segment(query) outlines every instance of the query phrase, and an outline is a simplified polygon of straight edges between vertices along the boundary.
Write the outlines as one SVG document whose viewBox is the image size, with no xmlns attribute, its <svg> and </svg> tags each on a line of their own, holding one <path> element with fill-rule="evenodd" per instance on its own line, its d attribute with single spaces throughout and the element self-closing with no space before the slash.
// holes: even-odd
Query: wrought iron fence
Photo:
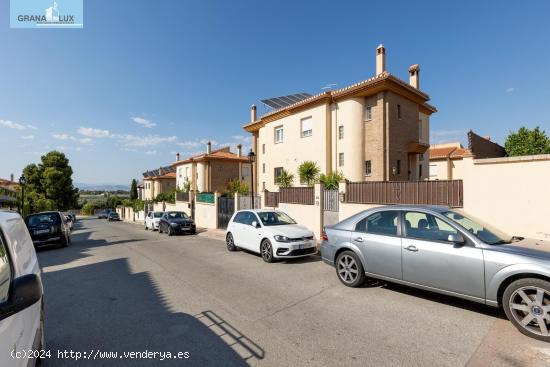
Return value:
<svg viewBox="0 0 550 367">
<path fill-rule="evenodd" d="M 338 190 L 323 190 L 323 210 L 327 211 L 331 211 L 338 212 L 339 210 L 339 194 Z"/>
<path fill-rule="evenodd" d="M 313 187 L 296 187 L 294 188 L 285 188 L 280 190 L 279 195 L 279 202 L 282 203 L 303 204 L 306 205 L 315 205 L 315 196 Z"/>
<path fill-rule="evenodd" d="M 189 202 L 189 192 L 176 192 L 176 201 Z"/>
<path fill-rule="evenodd" d="M 437 181 L 385 182 L 364 182 L 354 183 L 348 182 L 347 184 L 345 201 L 349 203 L 374 204 L 402 204 L 425 205 L 443 205 L 451 207 L 463 207 L 463 184 L 462 180 L 439 180 Z"/>
</svg>

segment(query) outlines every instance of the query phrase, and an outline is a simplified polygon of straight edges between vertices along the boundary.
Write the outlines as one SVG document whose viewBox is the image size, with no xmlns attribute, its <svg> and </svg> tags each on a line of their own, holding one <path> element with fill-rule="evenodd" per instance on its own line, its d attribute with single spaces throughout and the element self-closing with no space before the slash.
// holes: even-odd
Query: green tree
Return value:
<svg viewBox="0 0 550 367">
<path fill-rule="evenodd" d="M 315 162 L 311 161 L 305 161 L 298 167 L 298 171 L 300 182 L 306 183 L 310 187 L 314 185 L 318 178 L 320 171 L 320 169 Z"/>
<path fill-rule="evenodd" d="M 157 203 L 160 202 L 176 203 L 175 202 L 175 190 L 171 190 L 170 192 L 161 193 L 156 196 L 153 201 Z"/>
<path fill-rule="evenodd" d="M 334 190 L 338 189 L 339 185 L 339 183 L 345 180 L 345 177 L 342 172 L 336 171 L 334 171 L 328 174 L 321 174 L 319 178 L 319 181 L 324 185 L 325 189 L 330 190 Z"/>
<path fill-rule="evenodd" d="M 279 177 L 279 188 L 288 188 L 293 186 L 294 176 L 294 175 L 290 173 L 285 169 L 283 168 Z"/>
<path fill-rule="evenodd" d="M 25 188 L 26 203 L 33 211 L 58 209 L 59 210 L 66 210 L 77 206 L 79 194 L 78 189 L 74 188 L 72 178 L 73 171 L 66 156 L 62 153 L 57 151 L 52 151 L 41 157 L 41 163 L 28 165 L 24 168 L 23 173 L 27 179 L 27 184 Z"/>
<path fill-rule="evenodd" d="M 96 207 L 94 204 L 90 203 L 85 203 L 82 208 L 81 212 L 85 215 L 92 215 L 94 212 L 96 208 Z"/>
<path fill-rule="evenodd" d="M 191 189 L 191 183 L 187 177 L 186 176 L 184 183 L 183 182 L 182 192 L 189 192 Z"/>
<path fill-rule="evenodd" d="M 535 129 L 531 130 L 525 127 L 521 127 L 517 132 L 511 132 L 506 139 L 505 144 L 505 149 L 508 156 L 518 156 L 544 154 L 550 154 L 550 139 L 547 137 L 546 132 L 537 126 Z"/>
<path fill-rule="evenodd" d="M 137 182 L 134 178 L 131 183 L 130 194 L 130 200 L 135 200 L 138 198 L 137 183 Z"/>
<path fill-rule="evenodd" d="M 249 184 L 238 179 L 234 179 L 234 180 L 229 181 L 227 185 L 227 192 L 232 195 L 237 192 L 241 195 L 248 195 L 249 193 Z"/>
</svg>

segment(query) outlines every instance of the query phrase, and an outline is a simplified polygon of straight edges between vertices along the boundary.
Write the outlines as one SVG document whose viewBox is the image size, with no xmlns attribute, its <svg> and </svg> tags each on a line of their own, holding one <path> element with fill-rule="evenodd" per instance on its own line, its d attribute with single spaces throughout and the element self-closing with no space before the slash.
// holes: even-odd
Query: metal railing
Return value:
<svg viewBox="0 0 550 367">
<path fill-rule="evenodd" d="M 323 210 L 327 211 L 331 211 L 338 212 L 339 210 L 339 194 L 338 190 L 323 190 Z"/>
<path fill-rule="evenodd" d="M 463 207 L 463 184 L 462 180 L 437 180 L 439 181 L 370 182 L 347 183 L 345 201 L 349 203 L 372 204 L 401 204 L 424 205 L 443 205 L 451 207 Z"/>
</svg>

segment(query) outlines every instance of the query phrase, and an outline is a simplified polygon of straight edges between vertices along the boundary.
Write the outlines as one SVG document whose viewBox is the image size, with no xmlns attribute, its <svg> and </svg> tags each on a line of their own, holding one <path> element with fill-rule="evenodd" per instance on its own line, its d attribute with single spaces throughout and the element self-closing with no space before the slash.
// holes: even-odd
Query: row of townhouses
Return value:
<svg viewBox="0 0 550 367">
<path fill-rule="evenodd" d="M 429 179 L 429 118 L 437 109 L 428 103 L 430 97 L 420 89 L 420 68 L 418 64 L 410 66 L 408 83 L 386 71 L 386 49 L 381 45 L 376 48 L 376 71 L 373 77 L 343 88 L 314 95 L 302 93 L 262 100 L 268 111 L 259 117 L 255 104 L 251 106 L 250 119 L 242 128 L 252 136 L 251 148 L 256 157 L 253 168 L 255 191 L 268 190 L 277 192 L 279 177 L 283 169 L 297 176 L 298 166 L 305 161 L 315 161 L 322 173 L 341 172 L 349 181 L 412 181 Z M 169 191 L 176 187 L 182 189 L 186 187 L 199 192 L 224 191 L 228 181 L 238 178 L 251 184 L 251 164 L 239 145 L 235 154 L 228 147 L 213 150 L 209 142 L 204 153 L 180 160 L 179 153 L 172 165 L 143 173 L 143 199 L 150 200 L 160 193 Z M 306 185 L 296 180 L 295 186 Z"/>
</svg>

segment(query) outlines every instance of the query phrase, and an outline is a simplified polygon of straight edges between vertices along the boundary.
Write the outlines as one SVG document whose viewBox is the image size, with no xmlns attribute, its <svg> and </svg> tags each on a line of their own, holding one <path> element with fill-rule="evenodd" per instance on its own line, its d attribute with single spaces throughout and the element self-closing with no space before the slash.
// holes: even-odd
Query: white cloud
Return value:
<svg viewBox="0 0 550 367">
<path fill-rule="evenodd" d="M 81 138 L 76 140 L 83 144 L 90 144 L 93 140 L 91 138 L 85 137 L 87 138 Z"/>
<path fill-rule="evenodd" d="M 233 138 L 233 139 L 240 142 L 247 143 L 251 141 L 253 137 L 249 136 L 235 135 L 231 137 Z"/>
<path fill-rule="evenodd" d="M 27 127 L 19 123 L 14 122 L 9 120 L 0 120 L 0 126 L 1 126 L 17 130 L 25 130 Z"/>
<path fill-rule="evenodd" d="M 507 93 L 511 93 L 515 91 L 515 88 L 514 87 L 510 87 L 506 89 L 505 92 Z"/>
<path fill-rule="evenodd" d="M 183 142 L 178 142 L 177 145 L 184 148 L 196 148 L 204 144 L 198 141 L 185 141 Z"/>
<path fill-rule="evenodd" d="M 55 133 L 51 134 L 54 139 L 61 140 L 68 140 L 72 138 L 70 135 L 63 133 Z"/>
<path fill-rule="evenodd" d="M 20 139 L 27 140 L 34 140 L 35 136 L 34 138 L 34 135 L 25 135 L 20 137 L 22 138 Z"/>
<path fill-rule="evenodd" d="M 108 130 L 104 130 L 86 127 L 80 127 L 77 132 L 81 135 L 92 138 L 102 138 L 111 136 L 110 132 Z"/>
<path fill-rule="evenodd" d="M 177 141 L 177 136 L 164 137 L 156 135 L 139 136 L 128 134 L 124 135 L 115 135 L 115 137 L 119 139 L 124 145 L 137 147 L 154 146 L 163 143 L 173 143 Z"/>
<path fill-rule="evenodd" d="M 145 154 L 148 155 L 156 155 L 157 153 L 157 151 L 155 150 L 149 150 L 148 152 L 147 150 Z"/>
<path fill-rule="evenodd" d="M 219 145 L 219 144 L 216 140 L 206 139 L 201 139 L 200 142 L 201 144 L 205 145 L 209 142 L 211 142 L 211 144 L 215 146 Z"/>
<path fill-rule="evenodd" d="M 132 120 L 136 123 L 144 127 L 149 128 L 155 127 L 157 124 L 147 119 L 140 117 L 132 117 Z"/>
<path fill-rule="evenodd" d="M 38 129 L 36 126 L 28 124 L 28 125 L 25 126 L 29 129 L 35 130 L 39 130 Z"/>
</svg>

